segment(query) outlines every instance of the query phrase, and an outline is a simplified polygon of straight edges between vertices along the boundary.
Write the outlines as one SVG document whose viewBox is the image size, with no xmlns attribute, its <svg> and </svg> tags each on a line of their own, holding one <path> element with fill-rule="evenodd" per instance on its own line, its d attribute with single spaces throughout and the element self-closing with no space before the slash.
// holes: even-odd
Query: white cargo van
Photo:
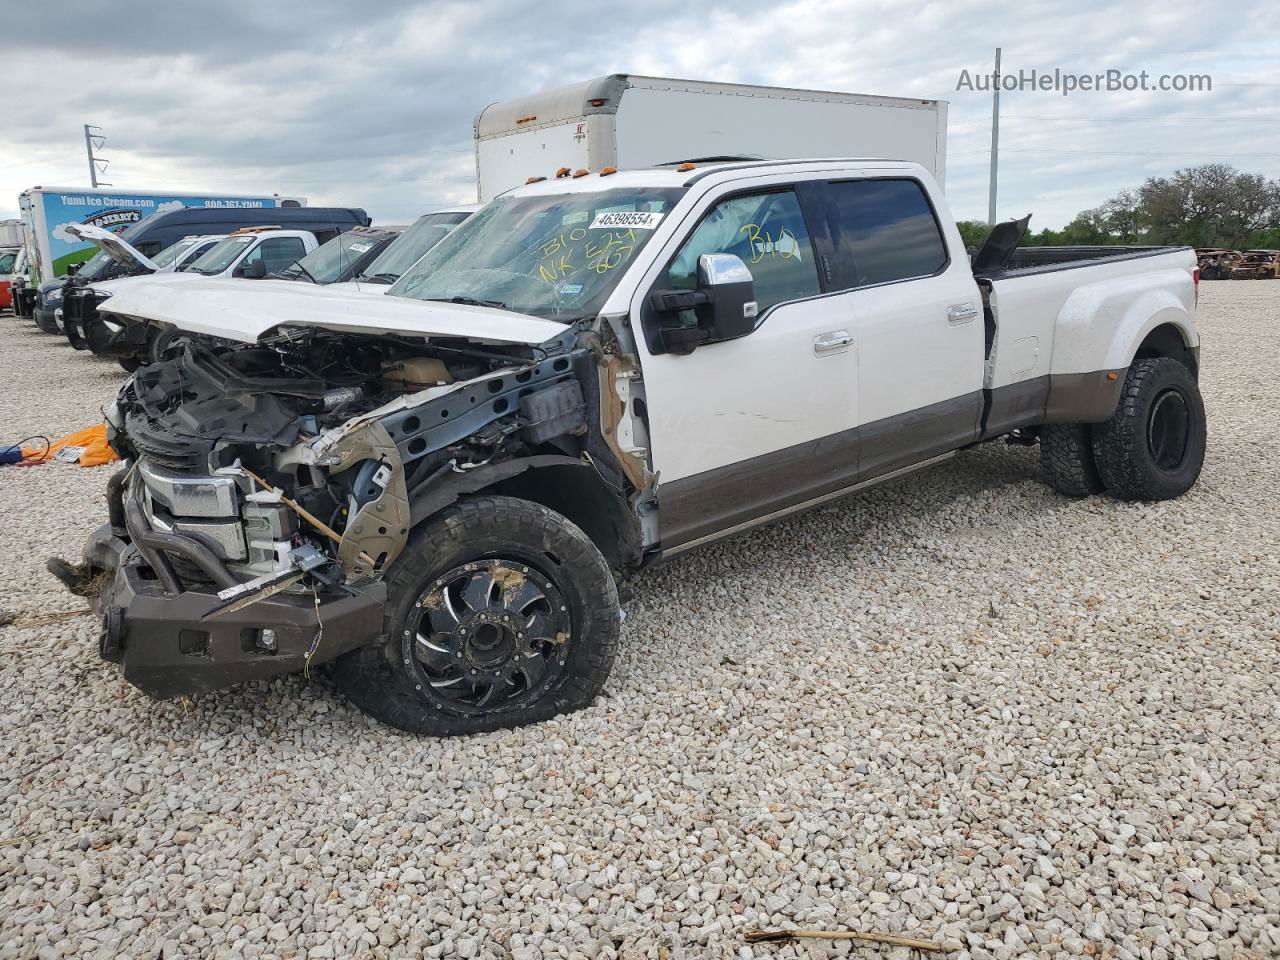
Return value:
<svg viewBox="0 0 1280 960">
<path fill-rule="evenodd" d="M 616 73 L 556 90 L 489 105 L 477 116 L 474 129 L 479 199 L 482 203 L 532 177 L 552 177 L 558 169 L 598 171 L 609 166 L 630 169 L 694 159 L 738 158 L 792 159 L 806 157 L 883 158 L 919 162 L 940 185 L 944 182 L 947 112 L 945 101 L 683 80 Z"/>
</svg>

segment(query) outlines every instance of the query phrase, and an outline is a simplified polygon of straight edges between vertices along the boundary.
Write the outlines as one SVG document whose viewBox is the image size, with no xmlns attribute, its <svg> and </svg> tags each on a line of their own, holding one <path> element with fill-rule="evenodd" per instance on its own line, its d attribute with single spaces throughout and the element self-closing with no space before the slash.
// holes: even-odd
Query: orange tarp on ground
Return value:
<svg viewBox="0 0 1280 960">
<path fill-rule="evenodd" d="M 23 455 L 27 462 L 37 462 L 54 458 L 58 451 L 65 447 L 84 447 L 77 461 L 81 466 L 89 467 L 109 463 L 119 459 L 117 455 L 107 444 L 105 424 L 99 424 L 75 432 L 59 439 L 50 445 L 49 449 L 23 447 Z"/>
</svg>

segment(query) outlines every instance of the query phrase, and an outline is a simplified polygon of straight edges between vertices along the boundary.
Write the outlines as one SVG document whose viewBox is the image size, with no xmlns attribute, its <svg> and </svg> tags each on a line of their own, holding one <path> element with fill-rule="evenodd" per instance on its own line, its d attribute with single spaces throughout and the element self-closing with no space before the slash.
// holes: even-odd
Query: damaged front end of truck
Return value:
<svg viewBox="0 0 1280 960">
<path fill-rule="evenodd" d="M 111 483 L 109 521 L 90 538 L 80 566 L 51 565 L 71 590 L 91 596 L 102 620 L 101 655 L 120 663 L 127 680 L 156 697 L 171 697 L 298 671 L 333 660 L 335 682 L 362 710 L 402 730 L 455 735 L 532 722 L 586 706 L 601 692 L 617 653 L 622 618 L 615 575 L 654 555 L 658 545 L 657 481 L 649 454 L 645 388 L 625 307 L 636 259 L 686 192 L 670 173 L 602 174 L 533 183 L 494 200 L 443 239 L 386 293 L 341 292 L 310 284 L 204 281 L 124 283 L 96 308 L 101 319 L 156 347 L 123 388 L 109 417 L 109 438 L 128 466 Z"/>
<path fill-rule="evenodd" d="M 247 344 L 200 335 L 182 342 L 172 358 L 143 367 L 125 384 L 107 418 L 110 443 L 127 464 L 108 484 L 109 520 L 89 538 L 80 567 L 54 561 L 50 567 L 73 591 L 88 595 L 102 619 L 100 654 L 121 665 L 127 680 L 155 698 L 169 698 L 306 669 L 384 640 L 387 600 L 386 578 L 418 525 L 468 494 L 483 490 L 518 494 L 583 517 L 619 568 L 638 561 L 640 546 L 634 510 L 636 462 L 623 465 L 601 422 L 618 423 L 619 405 L 601 392 L 617 362 L 590 323 L 579 322 L 539 344 L 477 342 L 455 337 L 352 333 L 312 327 L 280 327 Z M 558 642 L 552 619 L 531 617 L 520 635 L 525 651 Z"/>
</svg>

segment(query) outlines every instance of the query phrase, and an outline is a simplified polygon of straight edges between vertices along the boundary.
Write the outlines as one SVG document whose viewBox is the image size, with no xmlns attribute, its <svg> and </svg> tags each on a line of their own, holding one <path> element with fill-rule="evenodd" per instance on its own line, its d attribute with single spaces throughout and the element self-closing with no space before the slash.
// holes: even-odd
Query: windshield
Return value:
<svg viewBox="0 0 1280 960">
<path fill-rule="evenodd" d="M 386 247 L 373 262 L 362 270 L 359 280 L 386 283 L 393 283 L 458 225 L 471 215 L 466 212 L 444 212 L 424 215 L 417 220 L 394 241 Z"/>
<path fill-rule="evenodd" d="M 163 267 L 173 262 L 196 242 L 196 238 L 184 238 L 158 252 L 151 259 L 157 267 Z"/>
<path fill-rule="evenodd" d="M 405 273 L 388 294 L 421 299 L 478 303 L 565 322 L 596 314 L 631 261 L 685 191 L 671 188 L 619 188 L 552 195 L 503 196 L 495 199 L 449 235 Z"/>
<path fill-rule="evenodd" d="M 116 260 L 100 249 L 92 257 L 88 259 L 76 274 L 77 279 L 89 281 L 100 281 L 128 275 L 129 270 L 138 266 L 135 261 L 127 265 Z"/>
<path fill-rule="evenodd" d="M 220 242 L 189 266 L 187 270 L 207 276 L 217 275 L 225 271 L 254 242 L 255 237 L 251 235 L 230 236 Z"/>
<path fill-rule="evenodd" d="M 307 279 L 319 284 L 327 284 L 339 281 L 350 274 L 355 266 L 382 242 L 381 238 L 354 231 L 349 231 L 328 241 L 292 265 L 281 271 L 277 276 L 283 279 Z"/>
</svg>

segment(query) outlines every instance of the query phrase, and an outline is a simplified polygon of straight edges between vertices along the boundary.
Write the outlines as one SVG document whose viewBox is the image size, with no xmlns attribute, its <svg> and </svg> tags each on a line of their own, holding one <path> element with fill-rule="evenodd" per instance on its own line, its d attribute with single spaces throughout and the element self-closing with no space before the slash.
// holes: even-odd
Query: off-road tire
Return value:
<svg viewBox="0 0 1280 960">
<path fill-rule="evenodd" d="M 564 516 L 533 502 L 502 496 L 483 496 L 456 503 L 411 532 L 407 546 L 386 577 L 388 592 L 383 641 L 377 646 L 353 651 L 335 662 L 334 676 L 338 686 L 360 709 L 383 723 L 414 734 L 453 736 L 526 725 L 585 707 L 600 693 L 616 658 L 620 629 L 618 592 L 607 562 L 589 538 Z M 405 661 L 405 628 L 416 604 L 436 578 L 456 567 L 488 558 L 509 556 L 512 552 L 536 557 L 538 568 L 555 586 L 567 605 L 572 624 L 565 663 L 553 685 L 534 701 L 477 714 L 454 711 L 419 692 L 421 679 Z"/>
<path fill-rule="evenodd" d="M 1109 421 L 1094 426 L 1092 432 L 1094 454 L 1100 475 L 1109 493 L 1125 500 L 1159 501 L 1179 497 L 1194 485 L 1201 471 L 1206 447 L 1207 428 L 1203 403 L 1194 374 L 1182 362 L 1169 358 L 1149 358 L 1134 361 L 1128 372 L 1117 409 Z M 1158 449 L 1168 449 L 1151 438 L 1159 420 L 1152 414 L 1164 409 L 1165 404 L 1172 404 L 1173 420 L 1184 420 L 1184 439 L 1178 453 L 1177 444 L 1173 445 L 1176 455 L 1159 456 Z"/>
<path fill-rule="evenodd" d="M 1044 482 L 1058 492 L 1071 497 L 1083 497 L 1103 492 L 1104 487 L 1094 459 L 1090 425 L 1078 423 L 1044 425 L 1040 432 L 1040 452 L 1041 474 Z"/>
</svg>

